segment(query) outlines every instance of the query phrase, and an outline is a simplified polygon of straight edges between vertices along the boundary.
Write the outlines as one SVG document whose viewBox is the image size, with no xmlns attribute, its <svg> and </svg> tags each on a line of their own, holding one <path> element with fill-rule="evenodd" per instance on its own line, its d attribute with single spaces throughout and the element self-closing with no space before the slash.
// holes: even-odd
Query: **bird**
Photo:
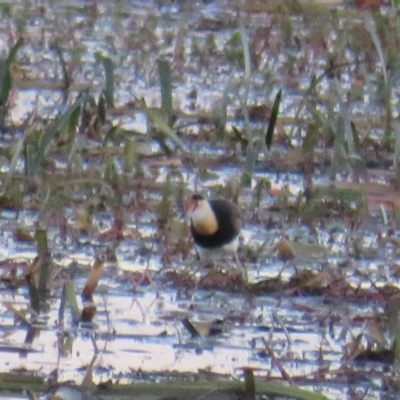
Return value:
<svg viewBox="0 0 400 400">
<path fill-rule="evenodd" d="M 217 252 L 233 254 L 239 267 L 243 269 L 246 281 L 247 279 L 247 270 L 243 268 L 238 257 L 237 252 L 239 241 L 239 237 L 242 227 L 242 221 L 239 207 L 232 202 L 224 199 L 216 199 L 206 200 L 201 194 L 193 194 L 186 202 L 185 207 L 186 213 L 190 220 L 190 228 L 191 234 L 198 251 L 200 258 L 214 256 Z"/>
</svg>

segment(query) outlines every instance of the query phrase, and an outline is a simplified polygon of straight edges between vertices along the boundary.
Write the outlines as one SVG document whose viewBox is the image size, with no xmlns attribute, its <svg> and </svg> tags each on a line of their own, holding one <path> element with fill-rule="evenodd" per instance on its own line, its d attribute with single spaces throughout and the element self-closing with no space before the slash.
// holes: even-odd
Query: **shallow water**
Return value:
<svg viewBox="0 0 400 400">
<path fill-rule="evenodd" d="M 0 355 L 0 371 L 28 371 L 44 377 L 57 375 L 58 382 L 69 380 L 80 383 L 93 365 L 93 382 L 98 383 L 111 379 L 123 383 L 137 379 L 158 380 L 173 372 L 197 373 L 201 372 L 243 379 L 243 367 L 252 367 L 259 379 L 282 378 L 282 369 L 299 385 L 319 389 L 331 399 L 344 399 L 365 392 L 365 399 L 383 399 L 385 366 L 368 363 L 360 366 L 344 359 L 345 348 L 358 334 L 363 334 L 363 344 L 376 326 L 374 318 L 383 313 L 384 303 L 378 295 L 363 299 L 311 296 L 287 292 L 271 295 L 199 289 L 176 285 L 168 279 L 166 271 L 194 271 L 197 279 L 204 275 L 192 251 L 185 259 L 178 254 L 165 261 L 165 245 L 160 237 L 154 207 L 148 210 L 135 209 L 125 215 L 124 241 L 100 239 L 114 224 L 111 210 L 97 212 L 93 217 L 94 232 L 85 235 L 78 231 L 76 211 L 69 205 L 64 211 L 70 234 L 63 238 L 57 215 L 28 210 L 0 212 L 0 260 L 3 264 L 0 292 Z M 208 2 L 120 2 L 114 5 L 99 1 L 92 15 L 86 2 L 45 3 L 43 15 L 27 2 L 18 2 L 11 8 L 24 16 L 30 43 L 21 49 L 20 59 L 26 75 L 20 80 L 33 87 L 15 89 L 10 117 L 17 126 L 27 119 L 39 116 L 45 120 L 64 108 L 60 91 L 36 88 L 34 80 L 52 85 L 61 75 L 59 62 L 50 48 L 54 36 L 65 35 L 62 42 L 75 84 L 89 86 L 96 96 L 102 89 L 104 71 L 93 55 L 99 50 L 112 57 L 115 69 L 115 100 L 117 108 L 144 96 L 148 106 L 160 106 L 157 60 L 161 55 L 175 62 L 173 86 L 174 104 L 185 114 L 182 118 L 182 135 L 189 134 L 184 150 L 203 158 L 211 179 L 201 179 L 198 165 L 183 164 L 177 169 L 187 188 L 209 194 L 242 174 L 244 157 L 236 147 L 218 143 L 197 121 L 198 113 L 216 111 L 226 101 L 228 126 L 246 129 L 246 123 L 236 116 L 243 102 L 258 104 L 270 103 L 281 86 L 285 91 L 280 114 L 289 118 L 296 115 L 312 75 L 324 71 L 317 49 L 311 47 L 308 67 L 292 73 L 286 69 L 289 57 L 306 57 L 292 42 L 288 43 L 283 54 L 279 53 L 280 29 L 275 16 L 264 13 L 243 15 L 241 22 L 252 36 L 257 27 L 268 28 L 260 37 L 261 55 L 258 68 L 253 71 L 247 100 L 244 71 L 239 62 L 229 63 L 217 53 L 195 55 L 190 52 L 195 37 L 203 45 L 209 32 L 214 33 L 217 49 L 221 50 L 237 26 L 237 12 L 221 0 Z M 277 205 L 277 198 L 272 191 L 288 190 L 288 199 L 294 202 L 303 189 L 303 175 L 296 170 L 288 171 L 270 168 L 268 162 L 269 153 L 262 151 L 258 158 L 250 187 L 243 190 L 239 201 L 244 214 L 243 245 L 253 250 L 261 249 L 256 260 L 245 260 L 251 283 L 279 276 L 288 281 L 298 269 L 339 273 L 352 287 L 373 291 L 390 282 L 397 287 L 399 255 L 395 245 L 377 245 L 377 231 L 386 229 L 381 215 L 369 216 L 355 229 L 345 219 L 335 218 L 317 225 L 314 233 L 308 225 Z M 59 316 L 62 279 L 54 279 L 48 312 L 37 319 L 30 309 L 29 293 L 24 284 L 10 289 L 11 260 L 17 264 L 15 275 L 22 279 L 27 263 L 31 263 L 37 254 L 35 241 L 16 241 L 15 232 L 19 226 L 31 233 L 38 219 L 46 225 L 51 252 L 61 271 L 74 263 L 79 268 L 73 283 L 78 295 L 83 289 L 88 271 L 97 255 L 110 249 L 116 259 L 106 262 L 103 276 L 93 298 L 97 310 L 93 323 L 74 325 L 68 313 L 62 321 Z M 146 136 L 148 122 L 142 109 L 134 109 L 122 115 L 114 115 L 111 121 L 137 136 L 142 135 L 152 159 L 143 161 L 147 181 L 164 184 L 170 172 L 169 166 L 151 164 L 156 158 L 165 161 L 158 143 Z M 307 248 L 288 263 L 276 254 L 274 247 L 280 237 L 325 247 L 325 254 Z M 216 323 L 221 334 L 193 338 L 181 322 L 186 318 L 201 327 Z M 144 272 L 148 265 L 155 285 L 135 287 L 133 272 Z M 262 178 L 272 184 L 271 192 L 264 192 L 257 210 L 254 204 L 254 190 Z M 1 147 L 5 148 L 22 137 L 23 128 L 2 135 Z M 254 121 L 248 126 L 254 137 L 264 138 L 266 123 Z M 305 37 L 310 33 L 297 16 L 293 21 L 294 36 Z M 300 146 L 306 131 L 303 126 L 292 127 L 296 132 L 290 140 L 293 147 Z M 161 190 L 139 192 L 149 204 L 161 200 Z M 328 167 L 315 171 L 314 183 L 329 182 Z M 85 171 L 97 170 L 105 160 L 81 160 Z M 365 371 L 364 378 L 348 383 L 346 369 Z M 349 253 L 349 242 L 358 240 L 363 250 L 361 258 Z M 79 137 L 80 144 L 89 150 L 97 148 L 99 142 L 87 137 Z M 3 27 L 0 33 L 0 51 L 6 51 L 10 33 Z M 329 95 L 335 88 L 331 81 L 323 79 L 318 89 Z M 366 111 L 373 102 L 366 94 L 364 103 L 351 105 Z M 227 155 L 232 154 L 230 162 L 207 164 L 210 160 Z M 29 325 L 10 310 L 10 305 L 26 314 Z M 55 168 L 62 171 L 67 165 L 64 157 L 55 160 Z M 179 204 L 173 204 L 174 220 L 182 220 Z M 185 57 L 179 62 L 177 41 L 181 41 Z M 274 149 L 289 159 L 291 154 L 277 145 Z M 349 79 L 344 76 L 338 84 L 348 89 Z M 16 165 L 16 172 L 24 173 L 22 158 Z M 263 43 L 262 36 L 275 38 L 277 42 Z M 0 165 L 2 173 L 8 171 L 9 165 L 6 161 Z M 114 165 L 121 170 L 122 161 L 118 155 Z M 376 372 L 375 379 L 366 379 L 371 369 Z M 74 68 L 74 50 L 81 53 Z M 300 116 L 310 119 L 310 112 L 302 110 Z M 136 193 L 126 193 L 126 205 Z"/>
</svg>

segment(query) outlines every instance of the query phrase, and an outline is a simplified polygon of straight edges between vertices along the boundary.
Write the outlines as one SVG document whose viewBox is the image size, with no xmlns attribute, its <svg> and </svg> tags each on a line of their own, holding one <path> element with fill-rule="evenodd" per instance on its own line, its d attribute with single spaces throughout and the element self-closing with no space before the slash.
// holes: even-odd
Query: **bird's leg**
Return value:
<svg viewBox="0 0 400 400">
<path fill-rule="evenodd" d="M 236 262 L 238 266 L 242 271 L 243 275 L 243 277 L 246 283 L 248 283 L 248 274 L 247 267 L 243 264 L 240 261 L 237 253 L 235 250 L 234 254 Z"/>
<path fill-rule="evenodd" d="M 144 272 L 140 273 L 138 278 L 135 278 L 133 283 L 132 288 L 134 291 L 140 286 L 143 284 L 148 284 L 152 286 L 156 291 L 158 290 L 157 285 L 154 283 L 150 269 L 149 261 L 150 257 L 148 257 L 147 264 Z"/>
<path fill-rule="evenodd" d="M 195 250 L 196 258 L 197 261 L 200 261 L 201 259 L 200 253 L 197 248 L 196 246 Z"/>
<path fill-rule="evenodd" d="M 196 258 L 199 262 L 202 269 L 211 269 L 215 268 L 216 265 L 214 260 L 208 256 L 206 252 L 202 251 L 196 246 L 195 253 L 196 251 Z"/>
</svg>

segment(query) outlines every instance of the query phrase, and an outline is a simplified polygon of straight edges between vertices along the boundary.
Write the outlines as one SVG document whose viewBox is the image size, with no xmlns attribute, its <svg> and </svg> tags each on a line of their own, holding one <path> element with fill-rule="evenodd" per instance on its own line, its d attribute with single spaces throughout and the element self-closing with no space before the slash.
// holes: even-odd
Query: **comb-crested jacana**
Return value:
<svg viewBox="0 0 400 400">
<path fill-rule="evenodd" d="M 190 220 L 190 228 L 193 239 L 199 251 L 200 258 L 204 255 L 207 257 L 211 256 L 218 251 L 232 253 L 235 257 L 238 266 L 243 268 L 238 258 L 237 253 L 240 232 L 242 227 L 242 221 L 239 208 L 233 203 L 224 199 L 217 199 L 207 200 L 202 196 L 198 194 L 194 194 L 186 201 L 186 212 Z M 247 272 L 244 268 L 245 277 L 247 280 Z"/>
</svg>

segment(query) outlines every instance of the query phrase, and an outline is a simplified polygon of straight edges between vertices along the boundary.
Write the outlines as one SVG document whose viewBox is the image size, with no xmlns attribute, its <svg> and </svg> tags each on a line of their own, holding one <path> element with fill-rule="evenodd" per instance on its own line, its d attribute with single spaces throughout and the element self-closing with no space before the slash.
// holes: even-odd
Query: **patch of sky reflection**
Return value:
<svg viewBox="0 0 400 400">
<path fill-rule="evenodd" d="M 2 235 L 0 235 L 0 242 L 1 254 L 2 258 L 12 258 L 16 257 L 21 258 L 33 259 L 37 253 L 31 244 L 22 242 L 22 243 L 14 241 L 14 233 L 13 233 L 18 226 L 27 227 L 33 227 L 34 223 L 32 219 L 32 213 L 21 211 L 18 220 L 7 219 L 2 221 Z"/>
<path fill-rule="evenodd" d="M 30 352 L 26 354 L 23 362 L 25 368 L 41 366 L 42 373 L 49 373 L 58 363 L 58 369 L 61 379 L 74 379 L 79 381 L 85 373 L 83 366 L 88 365 L 95 355 L 95 350 L 90 339 L 92 335 L 100 352 L 94 368 L 94 380 L 98 379 L 102 376 L 101 367 L 106 367 L 103 372 L 113 376 L 117 374 L 129 374 L 132 369 L 152 372 L 165 371 L 197 372 L 199 368 L 212 368 L 213 372 L 225 374 L 236 374 L 244 364 L 279 377 L 279 370 L 273 367 L 271 372 L 269 359 L 255 357 L 255 350 L 251 350 L 249 343 L 256 337 L 272 335 L 271 346 L 277 354 L 283 357 L 282 362 L 289 373 L 311 373 L 319 367 L 316 355 L 322 343 L 318 331 L 312 332 L 309 324 L 305 323 L 302 310 L 290 309 L 290 304 L 285 305 L 273 298 L 256 298 L 257 306 L 251 313 L 258 316 L 264 304 L 263 323 L 270 328 L 273 323 L 271 308 L 279 311 L 280 317 L 284 324 L 290 324 L 299 328 L 289 333 L 293 343 L 289 350 L 298 357 L 297 361 L 285 361 L 284 357 L 288 349 L 286 335 L 277 325 L 274 331 L 265 334 L 254 328 L 235 326 L 228 335 L 215 338 L 193 340 L 176 318 L 162 322 L 161 315 L 167 315 L 172 312 L 187 312 L 189 304 L 177 308 L 174 296 L 169 296 L 167 292 L 161 292 L 161 298 L 149 289 L 144 295 L 126 294 L 107 295 L 105 301 L 99 296 L 95 296 L 95 301 L 98 308 L 96 322 L 101 327 L 100 332 L 77 330 L 71 354 L 58 360 L 57 341 L 51 330 L 42 330 L 35 340 L 34 346 L 39 352 Z M 237 310 L 245 305 L 247 301 L 239 296 L 229 296 L 229 302 L 224 301 L 224 294 L 218 294 L 213 304 L 223 306 L 220 312 L 214 310 L 214 316 L 220 317 L 227 306 Z M 20 365 L 20 359 L 17 353 L 7 357 L 7 366 L 2 365 L 9 370 Z M 8 339 L 10 343 L 23 343 L 26 333 L 21 330 L 10 335 Z M 107 337 L 107 319 L 104 306 L 108 310 L 110 322 L 115 334 Z M 58 305 L 54 302 L 49 321 L 55 320 Z M 298 304 L 302 302 L 309 305 L 309 299 L 297 299 Z M 118 354 L 118 364 L 115 363 L 115 354 Z M 207 313 L 206 307 L 199 316 Z M 312 362 L 305 363 L 307 359 Z"/>
<path fill-rule="evenodd" d="M 152 256 L 152 249 L 150 243 L 145 255 L 141 256 L 141 249 L 134 245 L 129 247 L 120 248 L 116 251 L 116 255 L 118 258 L 118 268 L 124 271 L 140 272 L 144 272 L 147 267 L 151 271 L 159 271 L 163 267 L 159 257 Z"/>
<path fill-rule="evenodd" d="M 82 245 L 77 248 L 76 244 L 67 247 L 64 244 L 63 251 L 59 253 L 56 251 L 54 251 L 53 258 L 57 265 L 64 268 L 66 267 L 70 267 L 72 263 L 76 263 L 80 267 L 90 267 L 93 265 L 93 261 L 96 255 L 96 248 L 93 244 L 86 246 Z"/>
<path fill-rule="evenodd" d="M 55 106 L 59 101 L 61 97 L 60 93 L 56 91 L 42 90 L 38 96 L 38 89 L 26 89 L 17 91 L 17 96 L 11 108 L 11 117 L 14 123 L 21 123 L 27 119 L 38 107 L 41 114 L 51 113 L 51 116 L 55 116 Z"/>
<path fill-rule="evenodd" d="M 361 275 L 357 276 L 353 275 L 354 265 L 348 275 L 347 281 L 355 287 L 359 285 L 364 289 L 369 289 L 375 286 L 378 287 L 382 287 L 388 284 L 389 280 L 394 286 L 399 286 L 400 284 L 390 279 L 391 275 L 390 266 L 385 260 L 357 260 L 356 265 L 360 271 L 367 275 L 367 279 Z"/>
<path fill-rule="evenodd" d="M 133 116 L 118 118 L 118 122 L 121 126 L 121 128 L 145 134 L 147 131 L 147 117 L 145 113 L 141 112 L 137 112 L 132 115 Z"/>
</svg>

